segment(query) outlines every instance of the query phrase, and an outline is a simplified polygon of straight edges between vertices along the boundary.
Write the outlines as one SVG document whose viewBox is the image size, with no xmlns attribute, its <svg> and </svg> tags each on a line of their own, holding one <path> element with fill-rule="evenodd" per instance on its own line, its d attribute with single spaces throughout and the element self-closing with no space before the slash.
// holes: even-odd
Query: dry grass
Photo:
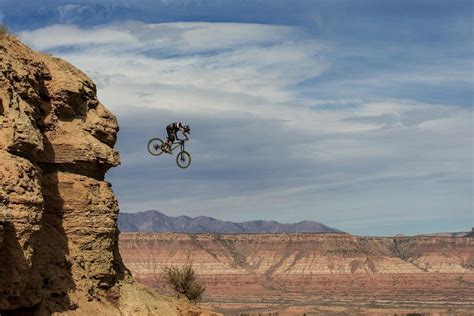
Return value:
<svg viewBox="0 0 474 316">
<path fill-rule="evenodd" d="M 0 24 L 0 36 L 8 34 L 10 34 L 10 32 L 8 28 L 5 24 Z"/>
</svg>

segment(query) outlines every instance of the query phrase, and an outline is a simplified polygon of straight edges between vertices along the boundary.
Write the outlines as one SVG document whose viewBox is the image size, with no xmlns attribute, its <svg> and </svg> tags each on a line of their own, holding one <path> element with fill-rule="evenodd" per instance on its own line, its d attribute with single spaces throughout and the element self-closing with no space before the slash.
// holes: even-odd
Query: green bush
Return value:
<svg viewBox="0 0 474 316">
<path fill-rule="evenodd" d="M 195 302 L 202 299 L 202 295 L 206 288 L 197 282 L 194 270 L 191 263 L 188 263 L 181 267 L 175 266 L 166 266 L 162 268 L 164 275 L 166 279 L 176 292 L 183 295 L 191 301 Z"/>
</svg>

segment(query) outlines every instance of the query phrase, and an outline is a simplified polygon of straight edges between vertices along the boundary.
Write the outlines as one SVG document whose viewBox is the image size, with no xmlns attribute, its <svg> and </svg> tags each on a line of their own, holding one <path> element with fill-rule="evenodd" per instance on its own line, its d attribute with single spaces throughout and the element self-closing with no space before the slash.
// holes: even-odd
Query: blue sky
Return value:
<svg viewBox="0 0 474 316">
<path fill-rule="evenodd" d="M 63 57 L 85 71 L 97 84 L 101 101 L 118 116 L 120 129 L 118 146 L 123 164 L 106 175 L 118 196 L 122 211 L 160 210 L 170 215 L 206 215 L 233 221 L 267 219 L 289 222 L 311 219 L 356 234 L 384 235 L 468 230 L 473 226 L 473 27 L 473 5 L 471 1 L 174 1 L 129 0 L 115 1 L 20 1 L 0 0 L 0 19 L 33 48 Z M 186 171 L 179 170 L 171 157 L 150 157 L 145 150 L 146 141 L 155 135 L 164 136 L 164 126 L 175 119 L 187 122 L 192 126 L 192 140 L 188 148 L 193 156 L 193 165 Z"/>
</svg>

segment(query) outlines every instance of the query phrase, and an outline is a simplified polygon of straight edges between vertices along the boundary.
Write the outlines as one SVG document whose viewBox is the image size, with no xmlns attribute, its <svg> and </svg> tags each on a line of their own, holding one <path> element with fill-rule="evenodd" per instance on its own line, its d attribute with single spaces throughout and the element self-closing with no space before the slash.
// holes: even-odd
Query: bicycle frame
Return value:
<svg viewBox="0 0 474 316">
<path fill-rule="evenodd" d="M 154 156 L 158 156 L 165 152 L 170 154 L 180 147 L 180 151 L 176 157 L 176 163 L 180 168 L 185 169 L 189 167 L 191 163 L 191 155 L 185 151 L 185 143 L 187 139 L 184 140 L 178 139 L 178 141 L 173 142 L 169 148 L 170 149 L 166 149 L 166 143 L 162 139 L 158 138 L 153 138 L 147 143 L 147 148 L 149 153 Z"/>
<path fill-rule="evenodd" d="M 183 140 L 178 141 L 180 142 L 173 142 L 171 145 L 170 151 L 173 152 L 176 148 L 181 147 L 181 150 L 179 151 L 184 151 L 184 145 L 185 141 Z"/>
</svg>

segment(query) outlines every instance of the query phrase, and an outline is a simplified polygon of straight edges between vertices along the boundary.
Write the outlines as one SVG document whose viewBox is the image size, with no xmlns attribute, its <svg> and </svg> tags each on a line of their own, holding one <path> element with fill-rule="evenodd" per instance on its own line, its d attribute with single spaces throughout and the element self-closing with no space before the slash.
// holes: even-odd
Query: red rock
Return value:
<svg viewBox="0 0 474 316">
<path fill-rule="evenodd" d="M 251 303 L 291 301 L 314 306 L 328 302 L 351 302 L 356 305 L 367 304 L 374 300 L 392 302 L 392 307 L 405 302 L 445 302 L 447 306 L 465 307 L 474 305 L 474 239 L 458 237 L 364 237 L 340 234 L 259 234 L 225 235 L 158 233 L 122 233 L 120 239 L 120 252 L 125 263 L 137 280 L 153 287 L 167 289 L 160 267 L 164 265 L 182 265 L 191 259 L 199 280 L 206 286 L 205 298 L 208 306 L 215 307 L 224 302 L 244 305 Z"/>
</svg>

